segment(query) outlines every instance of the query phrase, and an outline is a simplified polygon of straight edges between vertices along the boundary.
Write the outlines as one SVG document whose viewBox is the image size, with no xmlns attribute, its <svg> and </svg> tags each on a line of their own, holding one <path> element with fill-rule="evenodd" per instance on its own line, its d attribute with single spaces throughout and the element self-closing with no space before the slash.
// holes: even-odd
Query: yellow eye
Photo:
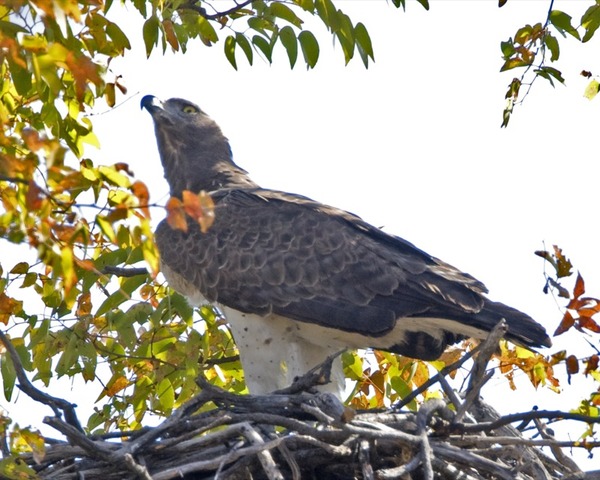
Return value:
<svg viewBox="0 0 600 480">
<path fill-rule="evenodd" d="M 185 113 L 190 114 L 197 113 L 197 109 L 193 106 L 189 105 L 187 105 L 183 107 L 182 111 Z"/>
</svg>

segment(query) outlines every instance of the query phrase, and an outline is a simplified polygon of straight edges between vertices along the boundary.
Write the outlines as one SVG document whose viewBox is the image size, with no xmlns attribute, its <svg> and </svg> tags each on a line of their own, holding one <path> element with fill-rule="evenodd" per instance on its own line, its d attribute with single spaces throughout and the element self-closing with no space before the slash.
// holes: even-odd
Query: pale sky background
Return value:
<svg viewBox="0 0 600 480">
<path fill-rule="evenodd" d="M 149 115 L 138 108 L 142 96 L 149 93 L 163 99 L 178 96 L 194 101 L 218 122 L 231 142 L 235 160 L 262 186 L 299 193 L 353 212 L 484 281 L 491 297 L 527 312 L 553 332 L 563 315 L 552 297 L 542 293 L 544 262 L 532 252 L 558 243 L 585 277 L 588 294 L 600 296 L 600 276 L 597 227 L 599 165 L 596 143 L 600 113 L 600 99 L 591 102 L 582 97 L 587 80 L 578 75 L 582 68 L 600 74 L 597 40 L 583 46 L 571 38 L 561 39 L 561 59 L 555 66 L 563 71 L 567 85 L 554 88 L 540 78 L 523 106 L 516 108 L 507 130 L 500 127 L 506 87 L 519 72 L 498 73 L 502 63 L 499 45 L 524 24 L 544 21 L 549 1 L 512 0 L 500 10 L 495 0 L 432 1 L 430 12 L 409 0 L 406 14 L 382 0 L 337 0 L 336 5 L 369 29 L 373 41 L 376 62 L 366 71 L 358 57 L 345 68 L 342 53 L 318 22 L 311 29 L 321 43 L 321 57 L 315 70 L 306 71 L 301 59 L 291 72 L 283 47 L 278 45 L 273 67 L 255 56 L 255 66 L 249 67 L 240 51 L 237 73 L 224 59 L 222 42 L 211 48 L 190 42 L 187 54 L 161 56 L 159 50 L 146 62 L 137 11 L 125 16 L 108 14 L 123 27 L 135 46 L 134 51 L 111 63 L 111 70 L 129 90 L 119 107 L 109 111 L 100 104 L 92 120 L 103 149 L 85 153 L 97 163 L 126 162 L 151 191 L 151 201 L 164 204 L 168 198 Z M 535 390 L 525 383 L 512 397 L 503 378 L 494 379 L 483 395 L 504 413 L 528 410 L 532 407 L 570 410 L 592 386 L 577 376 L 563 396 Z M 578 335 L 570 332 L 556 339 L 550 354 L 565 347 L 581 357 L 594 353 Z M 554 6 L 578 18 L 591 2 L 557 1 Z M 571 424 L 571 438 L 576 439 L 585 427 Z M 20 394 L 18 406 L 27 405 Z M 40 418 L 51 412 L 40 409 Z M 12 415 L 14 405 L 4 406 Z"/>
</svg>

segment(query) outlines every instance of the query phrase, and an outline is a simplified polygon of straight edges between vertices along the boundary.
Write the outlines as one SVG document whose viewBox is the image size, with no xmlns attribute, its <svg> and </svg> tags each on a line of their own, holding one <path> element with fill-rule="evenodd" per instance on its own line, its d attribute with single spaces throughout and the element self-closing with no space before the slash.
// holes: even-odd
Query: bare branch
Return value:
<svg viewBox="0 0 600 480">
<path fill-rule="evenodd" d="M 489 334 L 485 340 L 480 346 L 479 352 L 475 360 L 467 390 L 467 394 L 464 402 L 458 410 L 454 421 L 458 422 L 462 419 L 472 403 L 479 395 L 481 389 L 486 382 L 490 379 L 493 374 L 486 374 L 487 365 L 491 357 L 498 349 L 499 340 L 506 334 L 508 328 L 506 322 L 502 319 Z"/>
<path fill-rule="evenodd" d="M 140 275 L 146 275 L 149 273 L 147 269 L 142 267 L 143 268 L 126 268 L 111 266 L 105 266 L 100 273 L 110 275 L 115 275 L 121 277 L 132 277 Z"/>
<path fill-rule="evenodd" d="M 16 373 L 19 388 L 32 399 L 48 406 L 53 410 L 56 416 L 60 418 L 63 415 L 68 424 L 75 428 L 80 432 L 84 432 L 78 420 L 75 410 L 75 405 L 61 398 L 54 397 L 41 391 L 33 386 L 26 374 L 17 352 L 8 337 L 0 330 L 0 340 L 8 352 Z"/>
</svg>

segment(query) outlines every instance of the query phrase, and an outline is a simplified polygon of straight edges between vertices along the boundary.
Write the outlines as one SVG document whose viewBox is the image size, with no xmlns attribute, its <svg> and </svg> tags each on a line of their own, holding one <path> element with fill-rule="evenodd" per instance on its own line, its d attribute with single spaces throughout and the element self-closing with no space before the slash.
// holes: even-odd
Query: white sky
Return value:
<svg viewBox="0 0 600 480">
<path fill-rule="evenodd" d="M 358 57 L 345 68 L 342 54 L 318 23 L 312 30 L 321 42 L 321 58 L 315 70 L 307 72 L 300 59 L 291 72 L 282 46 L 270 67 L 257 56 L 251 68 L 239 52 L 237 73 L 224 59 L 222 42 L 211 48 L 190 44 L 186 55 L 155 54 L 146 62 L 136 11 L 125 17 L 109 15 L 115 22 L 126 18 L 126 33 L 135 44 L 134 51 L 111 63 L 111 69 L 129 89 L 129 101 L 92 119 L 103 148 L 99 153 L 91 149 L 86 154 L 99 163 L 125 162 L 149 185 L 153 202 L 165 203 L 168 189 L 162 174 L 150 117 L 138 107 L 142 95 L 153 94 L 160 98 L 184 97 L 197 103 L 218 122 L 231 141 L 235 160 L 263 186 L 299 193 L 353 212 L 479 278 L 489 287 L 490 297 L 526 311 L 553 332 L 562 316 L 553 298 L 542 293 L 544 264 L 532 251 L 558 243 L 584 275 L 589 295 L 600 296 L 600 274 L 596 224 L 600 170 L 596 149 L 600 100 L 590 102 L 582 96 L 587 81 L 578 75 L 582 68 L 599 74 L 598 41 L 584 46 L 571 39 L 561 40 L 562 59 L 558 64 L 568 83 L 554 89 L 540 78 L 523 106 L 516 109 L 508 129 L 500 129 L 505 89 L 517 72 L 498 73 L 502 63 L 499 45 L 524 24 L 544 21 L 549 2 L 513 0 L 499 10 L 496 1 L 432 1 L 429 13 L 410 1 L 406 14 L 382 0 L 337 1 L 336 5 L 369 29 L 374 45 L 376 62 L 366 71 Z M 503 411 L 522 411 L 537 403 L 541 408 L 570 409 L 592 387 L 576 377 L 567 396 L 537 392 L 526 385 L 511 397 L 504 379 L 492 382 L 502 390 L 490 389 L 484 396 Z M 580 356 L 592 352 L 577 334 L 569 333 L 557 339 L 551 353 L 567 346 Z M 590 2 L 556 2 L 554 6 L 578 17 Z M 575 439 L 584 428 L 577 425 L 571 431 Z"/>
</svg>

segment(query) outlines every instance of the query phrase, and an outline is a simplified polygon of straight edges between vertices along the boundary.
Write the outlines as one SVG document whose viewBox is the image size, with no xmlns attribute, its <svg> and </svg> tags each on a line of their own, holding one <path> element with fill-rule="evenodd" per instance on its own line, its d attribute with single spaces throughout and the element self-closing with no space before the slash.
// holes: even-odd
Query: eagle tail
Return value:
<svg viewBox="0 0 600 480">
<path fill-rule="evenodd" d="M 549 347 L 553 344 L 545 329 L 528 315 L 516 309 L 499 302 L 496 302 L 486 299 L 482 310 L 474 316 L 476 323 L 480 324 L 482 329 L 489 331 L 502 319 L 506 321 L 508 328 L 506 336 L 507 339 L 519 345 L 536 348 L 541 347 Z"/>
</svg>

